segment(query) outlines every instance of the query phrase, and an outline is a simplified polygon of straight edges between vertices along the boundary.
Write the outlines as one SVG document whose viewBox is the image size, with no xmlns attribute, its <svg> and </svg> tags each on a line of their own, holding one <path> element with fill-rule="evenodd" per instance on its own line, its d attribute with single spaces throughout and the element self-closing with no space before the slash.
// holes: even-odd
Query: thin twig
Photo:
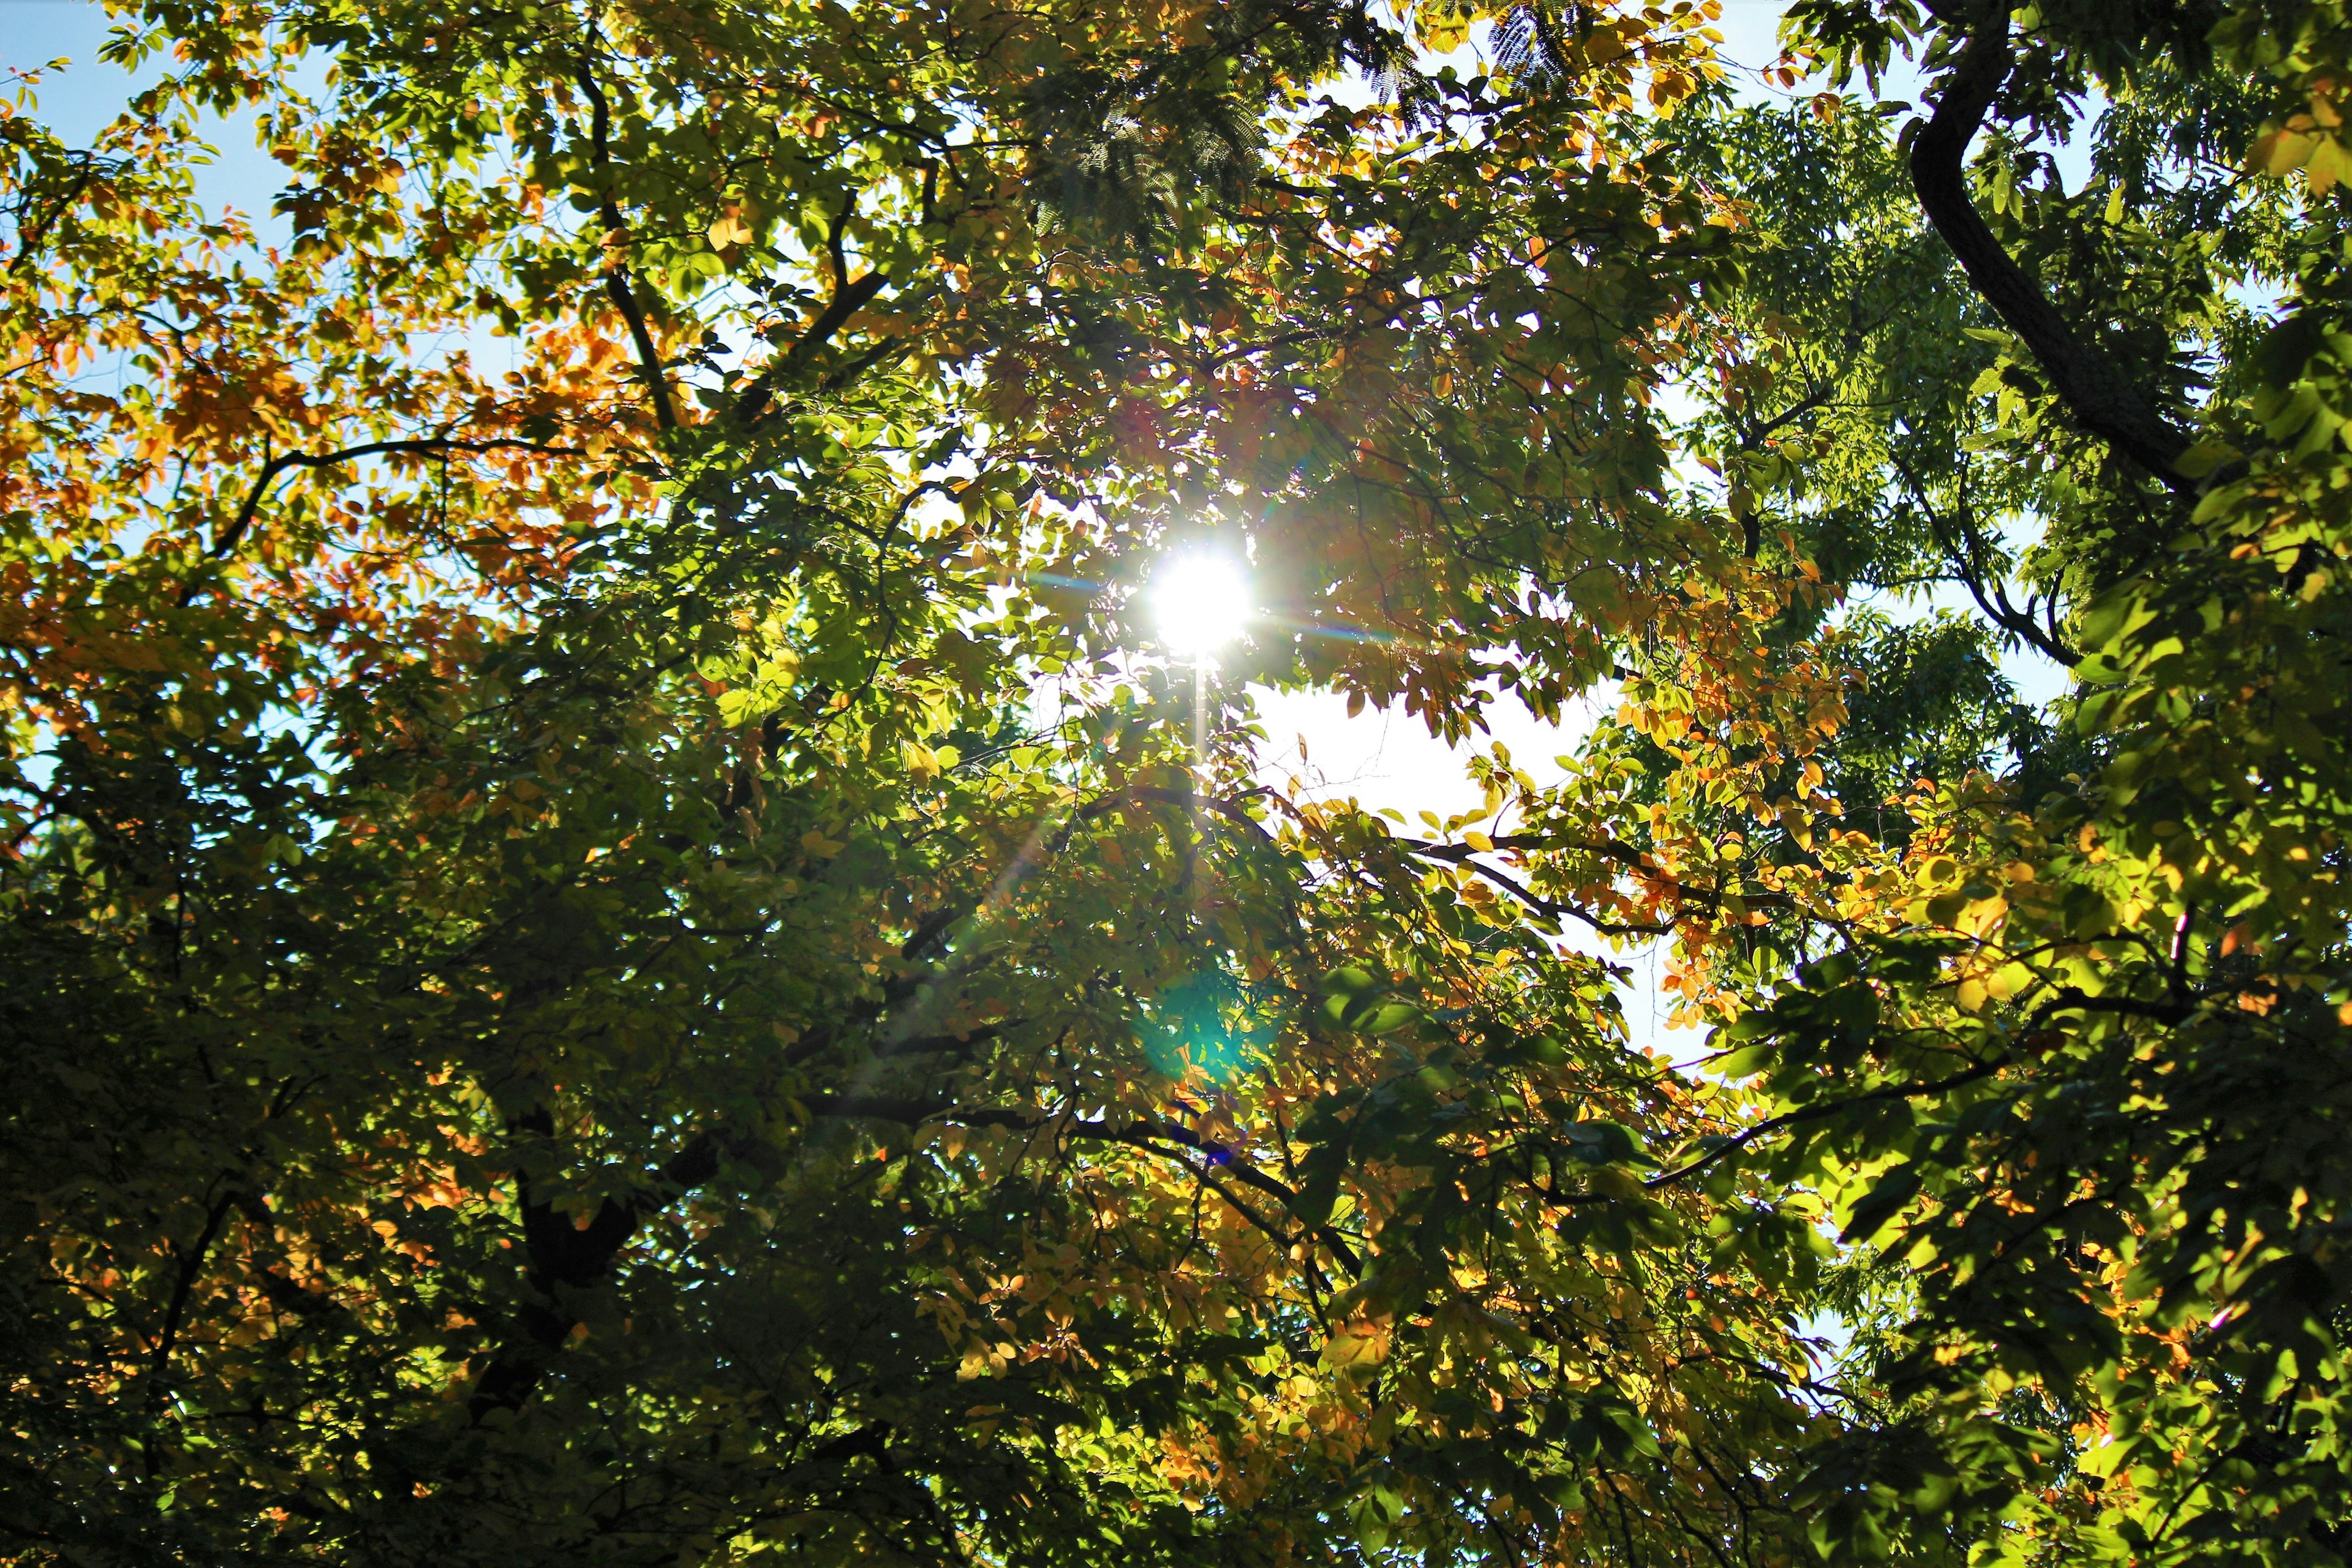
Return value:
<svg viewBox="0 0 2352 1568">
<path fill-rule="evenodd" d="M 678 423 L 664 365 L 652 337 L 647 321 L 630 285 L 630 270 L 625 258 L 631 239 L 608 180 L 598 188 L 599 214 L 606 227 L 604 244 L 607 258 L 605 289 L 627 325 L 640 362 L 641 373 L 653 398 L 657 423 L 664 433 L 677 430 Z M 576 62 L 575 78 L 591 104 L 591 147 L 593 167 L 601 179 L 609 169 L 610 111 L 608 101 L 585 58 Z"/>
<path fill-rule="evenodd" d="M 1997 1058 L 1933 1083 L 1898 1085 L 1828 1104 L 1807 1107 L 1759 1122 L 1687 1163 L 1644 1181 L 1644 1188 L 1654 1190 L 1679 1181 L 1708 1166 L 1719 1159 L 1781 1129 L 1823 1119 L 1864 1104 L 1942 1092 L 1990 1076 L 2006 1063 L 2006 1058 Z"/>
</svg>

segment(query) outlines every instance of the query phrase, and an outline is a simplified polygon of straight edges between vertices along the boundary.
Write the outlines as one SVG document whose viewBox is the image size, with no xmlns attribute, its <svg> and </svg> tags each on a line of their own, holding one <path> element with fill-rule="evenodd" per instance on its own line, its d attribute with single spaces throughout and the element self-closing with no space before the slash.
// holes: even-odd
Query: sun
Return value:
<svg viewBox="0 0 2352 1568">
<path fill-rule="evenodd" d="M 1223 554 L 1202 552 L 1172 556 L 1160 566 L 1151 582 L 1150 595 L 1162 642 L 1174 655 L 1199 658 L 1234 639 L 1244 630 L 1251 612 L 1247 578 L 1239 565 Z"/>
</svg>

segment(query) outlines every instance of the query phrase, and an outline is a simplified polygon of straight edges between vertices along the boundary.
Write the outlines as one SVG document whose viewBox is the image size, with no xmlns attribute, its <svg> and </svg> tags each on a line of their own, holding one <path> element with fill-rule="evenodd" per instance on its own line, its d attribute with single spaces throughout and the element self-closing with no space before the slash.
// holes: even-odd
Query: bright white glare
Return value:
<svg viewBox="0 0 2352 1568">
<path fill-rule="evenodd" d="M 1162 640 L 1171 652 L 1183 657 L 1201 657 L 1234 639 L 1244 628 L 1250 613 L 1248 581 L 1237 564 L 1221 554 L 1199 553 L 1173 557 L 1161 564 L 1152 579 L 1150 596 Z"/>
</svg>

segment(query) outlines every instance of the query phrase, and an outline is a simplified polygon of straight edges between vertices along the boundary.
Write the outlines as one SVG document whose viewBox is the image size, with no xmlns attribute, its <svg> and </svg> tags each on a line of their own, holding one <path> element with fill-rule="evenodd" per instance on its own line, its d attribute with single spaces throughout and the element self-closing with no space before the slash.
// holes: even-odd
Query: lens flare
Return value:
<svg viewBox="0 0 2352 1568">
<path fill-rule="evenodd" d="M 1199 658 L 1233 640 L 1242 632 L 1251 613 L 1247 579 L 1239 566 L 1226 556 L 1204 552 L 1171 557 L 1155 574 L 1150 595 L 1163 644 L 1177 656 Z"/>
</svg>

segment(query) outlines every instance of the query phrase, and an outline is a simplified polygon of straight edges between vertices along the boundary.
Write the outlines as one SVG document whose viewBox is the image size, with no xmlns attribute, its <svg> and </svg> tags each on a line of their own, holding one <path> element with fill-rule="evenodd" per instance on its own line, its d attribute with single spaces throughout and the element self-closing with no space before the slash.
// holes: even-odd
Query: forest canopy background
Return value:
<svg viewBox="0 0 2352 1568">
<path fill-rule="evenodd" d="M 25 1563 L 930 1562 L 2342 1562 L 2352 1548 L 2345 1408 L 2347 950 L 2345 93 L 2352 26 L 2335 2 L 1797 0 L 1763 77 L 1733 73 L 1706 5 L 991 4 L 155 4 L 117 7 L 111 55 L 154 85 L 86 140 L 54 134 L 28 66 L 0 123 L 0 671 L 10 756 L 1 775 L 0 1551 Z M 1473 748 L 1492 710 L 1607 710 L 1551 768 L 1479 751 L 1476 810 L 1402 822 L 1263 777 L 1251 689 L 1325 688 Z M 1170 658 L 1148 609 L 1154 572 L 1199 552 L 1247 564 L 1247 626 L 1210 667 Z M 1706 1059 L 1678 1071 L 1629 1039 L 1615 955 L 1649 942 Z M 255 125 L 279 184 L 262 226 L 198 199 L 203 126 Z M 2023 701 L 2003 668 L 2021 649 L 2070 675 L 2055 701 Z"/>
</svg>

